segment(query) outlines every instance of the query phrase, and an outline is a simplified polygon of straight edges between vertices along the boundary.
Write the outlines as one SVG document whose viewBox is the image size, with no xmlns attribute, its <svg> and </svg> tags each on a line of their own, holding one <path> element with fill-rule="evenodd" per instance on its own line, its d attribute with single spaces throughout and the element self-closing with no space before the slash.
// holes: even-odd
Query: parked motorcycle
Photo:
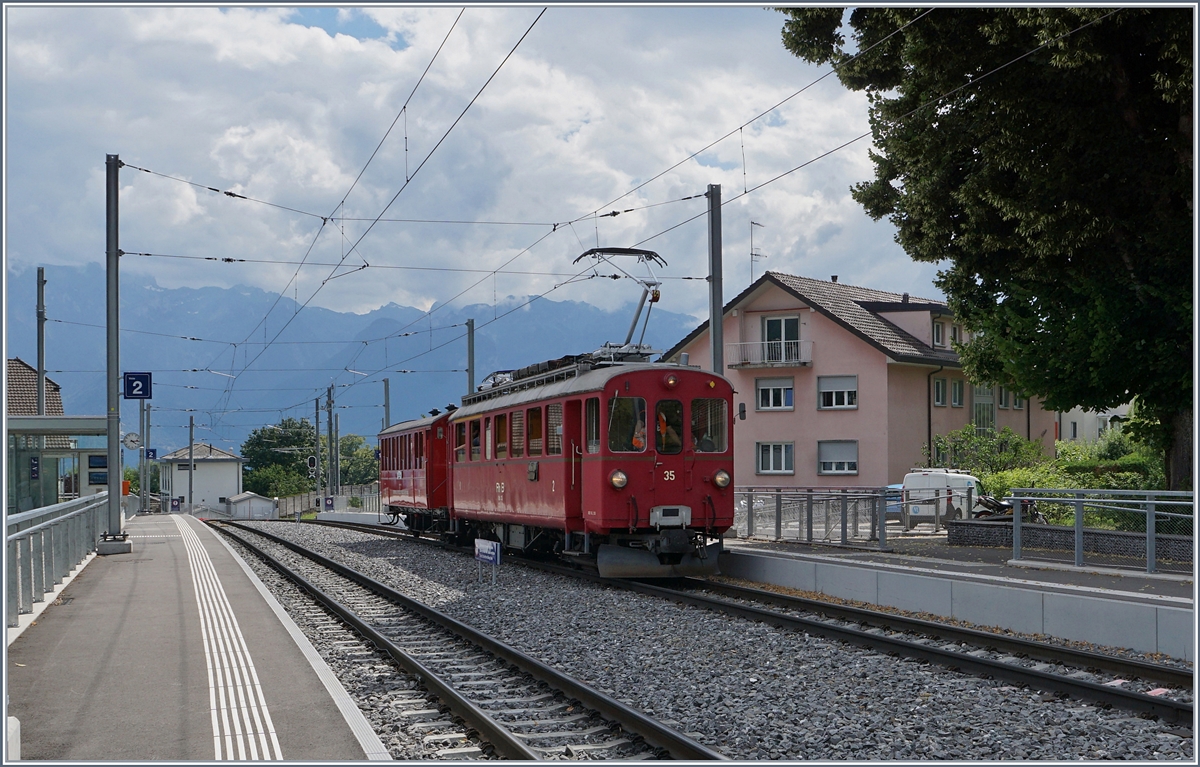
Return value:
<svg viewBox="0 0 1200 767">
<path fill-rule="evenodd" d="M 977 500 L 979 506 L 984 507 L 973 514 L 975 519 L 983 519 L 1004 517 L 1013 515 L 1013 503 L 1007 500 L 1002 500 L 986 495 L 980 495 Z M 1035 500 L 1021 500 L 1022 510 L 1022 521 L 1031 522 L 1037 524 L 1048 524 L 1047 518 L 1039 511 Z"/>
</svg>

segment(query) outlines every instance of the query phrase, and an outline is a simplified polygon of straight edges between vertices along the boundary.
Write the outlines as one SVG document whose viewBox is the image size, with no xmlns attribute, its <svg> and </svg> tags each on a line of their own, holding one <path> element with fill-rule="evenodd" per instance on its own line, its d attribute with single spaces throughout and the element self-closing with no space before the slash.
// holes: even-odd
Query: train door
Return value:
<svg viewBox="0 0 1200 767">
<path fill-rule="evenodd" d="M 564 403 L 561 446 L 565 453 L 566 473 L 565 514 L 566 519 L 578 519 L 581 515 L 582 494 L 583 418 L 581 400 L 575 399 Z"/>
</svg>

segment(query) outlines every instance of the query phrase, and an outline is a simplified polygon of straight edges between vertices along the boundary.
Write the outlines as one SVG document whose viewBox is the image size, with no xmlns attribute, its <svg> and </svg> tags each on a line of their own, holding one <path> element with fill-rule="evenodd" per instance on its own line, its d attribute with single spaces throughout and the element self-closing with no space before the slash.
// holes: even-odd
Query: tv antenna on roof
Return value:
<svg viewBox="0 0 1200 767">
<path fill-rule="evenodd" d="M 656 277 L 653 271 L 654 263 L 664 268 L 668 265 L 660 255 L 653 251 L 630 248 L 592 248 L 575 259 L 574 264 L 588 257 L 598 263 L 603 261 L 642 286 L 642 295 L 623 344 L 617 345 L 608 343 L 596 354 L 614 358 L 619 354 L 623 357 L 627 355 L 648 356 L 656 352 L 642 344 L 653 304 L 659 301 L 661 283 Z M 642 278 L 629 273 L 611 259 L 615 256 L 624 256 L 633 257 L 646 266 L 648 277 Z M 643 309 L 647 304 L 647 299 L 651 307 L 646 310 L 646 315 L 641 335 L 637 344 L 631 342 Z"/>
<path fill-rule="evenodd" d="M 764 259 L 768 256 L 760 253 L 753 245 L 754 227 L 760 227 L 765 228 L 764 225 L 754 221 L 750 221 L 750 283 L 754 282 L 753 274 L 755 261 Z"/>
</svg>

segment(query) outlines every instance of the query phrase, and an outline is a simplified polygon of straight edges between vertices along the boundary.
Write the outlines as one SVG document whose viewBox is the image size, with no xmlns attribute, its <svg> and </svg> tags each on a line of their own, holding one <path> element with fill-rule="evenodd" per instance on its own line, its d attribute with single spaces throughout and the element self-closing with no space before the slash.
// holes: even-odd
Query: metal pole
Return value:
<svg viewBox="0 0 1200 767">
<path fill-rule="evenodd" d="M 44 290 L 46 282 L 44 275 L 44 267 L 37 267 L 37 274 L 37 415 L 46 415 L 46 399 L 45 380 L 46 376 L 45 361 L 45 330 L 46 314 L 44 298 Z"/>
<path fill-rule="evenodd" d="M 341 495 L 340 458 L 340 414 L 335 413 L 333 417 L 334 419 L 334 425 L 333 448 L 332 457 L 334 465 L 334 475 L 335 478 L 333 495 Z"/>
<path fill-rule="evenodd" d="M 319 396 L 315 398 L 314 426 L 314 454 L 317 460 L 315 475 L 315 488 L 316 494 L 320 499 L 321 493 L 321 482 L 320 449 L 319 445 L 320 429 L 320 399 Z"/>
<path fill-rule="evenodd" d="M 1153 493 L 1147 493 L 1146 524 L 1147 535 L 1146 542 L 1146 549 L 1147 573 L 1154 573 L 1156 570 L 1156 507 L 1155 498 Z"/>
<path fill-rule="evenodd" d="M 139 510 L 145 514 L 147 504 L 146 479 L 148 474 L 145 455 L 147 410 L 145 399 L 139 399 L 139 428 L 141 440 L 141 446 L 139 452 Z"/>
<path fill-rule="evenodd" d="M 143 443 L 143 449 L 144 451 L 149 449 L 151 437 L 151 417 L 152 407 L 148 402 L 146 408 L 145 431 L 145 437 Z M 146 466 L 146 473 L 144 482 L 146 490 L 144 496 L 148 505 L 150 489 L 149 491 L 151 467 L 148 460 Z"/>
<path fill-rule="evenodd" d="M 721 231 L 721 186 L 717 184 L 710 184 L 706 193 L 709 204 L 709 263 L 710 303 L 710 347 L 713 372 L 724 375 L 723 346 L 723 303 Z"/>
<path fill-rule="evenodd" d="M 391 425 L 390 412 L 390 390 L 389 379 L 385 377 L 383 380 L 384 390 L 384 429 Z"/>
<path fill-rule="evenodd" d="M 1075 532 L 1075 567 L 1083 567 L 1083 542 L 1084 520 L 1084 505 L 1082 493 L 1076 493 L 1075 510 L 1076 510 L 1074 530 Z"/>
<path fill-rule="evenodd" d="M 467 393 L 470 394 L 475 391 L 474 364 L 475 364 L 474 341 L 474 318 L 466 320 L 467 332 L 467 383 L 468 381 Z"/>
<path fill-rule="evenodd" d="M 333 459 L 334 451 L 333 442 L 334 438 L 333 427 L 333 385 L 328 386 L 326 407 L 327 411 L 327 449 L 328 453 L 327 466 L 326 494 L 332 495 L 334 486 L 334 464 Z M 321 508 L 324 508 L 323 499 Z"/>
<path fill-rule="evenodd" d="M 106 299 L 107 303 L 106 322 L 106 343 L 107 349 L 106 372 L 107 412 L 106 417 L 107 439 L 108 511 L 108 535 L 117 535 L 122 532 L 120 458 L 120 395 L 118 384 L 120 375 L 119 352 L 119 284 L 118 209 L 120 160 L 117 154 L 106 155 Z"/>
<path fill-rule="evenodd" d="M 194 449 L 194 417 L 189 415 L 189 447 L 188 454 L 189 460 L 188 483 L 188 513 L 192 513 L 193 495 L 193 481 L 195 468 Z"/>
<path fill-rule="evenodd" d="M 844 487 L 841 491 L 841 544 L 844 545 L 848 543 L 847 532 L 848 498 L 847 491 Z"/>
<path fill-rule="evenodd" d="M 775 540 L 782 540 L 782 488 L 776 488 L 775 507 Z"/>
</svg>

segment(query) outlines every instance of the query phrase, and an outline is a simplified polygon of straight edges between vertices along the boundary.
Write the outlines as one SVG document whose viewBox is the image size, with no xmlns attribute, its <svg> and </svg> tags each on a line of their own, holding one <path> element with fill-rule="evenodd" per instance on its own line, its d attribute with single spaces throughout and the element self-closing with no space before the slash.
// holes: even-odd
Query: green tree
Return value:
<svg viewBox="0 0 1200 767">
<path fill-rule="evenodd" d="M 869 93 L 875 178 L 853 187 L 853 195 L 873 218 L 889 217 L 897 228 L 896 240 L 914 260 L 948 264 L 937 280 L 956 316 L 974 336 L 960 351 L 966 372 L 975 380 L 1003 384 L 1060 412 L 1079 406 L 1102 410 L 1138 397 L 1147 420 L 1161 425 L 1171 487 L 1191 485 L 1192 211 L 1192 20 L 1189 8 L 945 8 L 880 8 L 855 8 L 843 27 L 844 9 L 784 9 L 783 43 L 795 55 L 816 63 L 833 63 L 844 86 Z"/>
<path fill-rule="evenodd" d="M 241 447 L 241 454 L 244 460 L 243 486 L 246 490 L 270 497 L 281 494 L 271 489 L 271 482 L 287 488 L 297 487 L 291 478 L 295 477 L 303 480 L 304 486 L 297 490 L 288 490 L 288 495 L 313 489 L 314 483 L 307 477 L 307 460 L 314 450 L 315 433 L 311 423 L 305 419 L 286 418 L 277 423 L 253 430 Z"/>
<path fill-rule="evenodd" d="M 140 492 L 140 479 L 138 469 L 133 466 L 126 466 L 123 471 L 123 480 L 130 482 L 130 493 L 135 495 Z"/>
<path fill-rule="evenodd" d="M 340 471 L 341 481 L 343 485 L 357 485 L 370 484 L 378 479 L 378 462 L 375 457 L 375 449 L 366 444 L 365 439 L 358 435 L 348 435 L 339 438 Z"/>
<path fill-rule="evenodd" d="M 980 435 L 972 424 L 961 429 L 934 437 L 935 455 L 945 456 L 945 460 L 937 464 L 946 468 L 964 469 L 982 480 L 987 475 L 1019 468 L 1034 468 L 1047 463 L 1049 459 L 1043 454 L 1041 441 L 1026 439 L 1007 427 L 998 432 L 990 430 Z"/>
<path fill-rule="evenodd" d="M 308 478 L 306 473 L 302 473 L 291 468 L 276 464 L 259 468 L 245 475 L 244 480 L 244 489 L 266 497 L 284 497 L 304 493 L 313 490 L 313 481 Z"/>
</svg>

